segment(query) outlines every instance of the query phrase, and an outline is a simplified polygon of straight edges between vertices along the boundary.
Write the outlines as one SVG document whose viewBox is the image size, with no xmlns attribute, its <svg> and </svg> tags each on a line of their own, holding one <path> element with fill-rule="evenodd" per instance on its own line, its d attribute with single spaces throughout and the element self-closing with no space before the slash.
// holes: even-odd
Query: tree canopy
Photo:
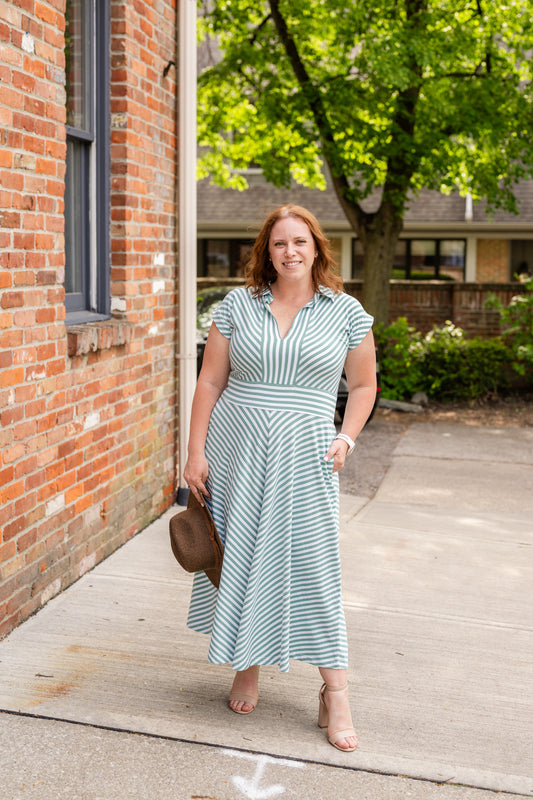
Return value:
<svg viewBox="0 0 533 800">
<path fill-rule="evenodd" d="M 388 286 L 395 246 L 410 196 L 423 188 L 470 193 L 474 200 L 485 199 L 490 207 L 517 210 L 512 186 L 533 174 L 533 109 L 531 83 L 533 40 L 533 0 L 512 0 L 495 4 L 482 0 L 365 0 L 349 3 L 338 0 L 272 0 L 250 4 L 244 0 L 200 1 L 199 33 L 216 55 L 199 76 L 198 101 L 199 175 L 229 188 L 244 189 L 247 185 L 243 171 L 253 163 L 261 168 L 266 179 L 276 185 L 289 187 L 292 180 L 309 187 L 325 188 L 324 168 L 327 164 L 338 199 L 364 250 L 365 305 L 380 319 L 387 318 Z M 376 212 L 366 214 L 360 203 L 378 189 L 381 201 Z"/>
</svg>

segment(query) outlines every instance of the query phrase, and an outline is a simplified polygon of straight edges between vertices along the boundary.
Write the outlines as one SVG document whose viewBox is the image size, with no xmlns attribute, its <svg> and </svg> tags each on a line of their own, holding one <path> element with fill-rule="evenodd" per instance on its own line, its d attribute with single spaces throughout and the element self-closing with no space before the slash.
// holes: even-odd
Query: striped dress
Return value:
<svg viewBox="0 0 533 800">
<path fill-rule="evenodd" d="M 212 499 L 209 504 L 225 548 L 220 588 L 216 589 L 202 572 L 195 575 L 188 619 L 190 628 L 211 635 L 209 662 L 230 663 L 236 671 L 258 664 L 276 664 L 286 672 L 291 658 L 323 667 L 346 668 L 348 659 L 346 629 L 341 596 L 338 477 L 323 459 L 336 433 L 334 422 L 337 388 L 348 349 L 356 348 L 370 329 L 373 321 L 354 297 L 322 287 L 312 300 L 298 312 L 287 335 L 282 339 L 270 307 L 273 298 L 269 288 L 256 298 L 245 287 L 232 290 L 213 315 L 217 329 L 230 341 L 231 370 L 227 386 L 213 409 L 205 447 L 209 466 L 208 486 Z"/>
</svg>

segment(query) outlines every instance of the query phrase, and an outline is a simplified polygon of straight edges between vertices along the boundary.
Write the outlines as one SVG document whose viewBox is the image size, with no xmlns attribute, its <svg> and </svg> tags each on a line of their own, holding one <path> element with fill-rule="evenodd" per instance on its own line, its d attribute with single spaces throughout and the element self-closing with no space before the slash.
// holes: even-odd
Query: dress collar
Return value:
<svg viewBox="0 0 533 800">
<path fill-rule="evenodd" d="M 330 288 L 319 284 L 319 288 L 313 297 L 305 307 L 316 304 L 315 303 L 323 298 L 332 301 L 335 296 L 335 292 Z M 263 290 L 259 296 L 264 305 L 269 305 L 273 301 L 273 297 L 270 285 Z"/>
</svg>

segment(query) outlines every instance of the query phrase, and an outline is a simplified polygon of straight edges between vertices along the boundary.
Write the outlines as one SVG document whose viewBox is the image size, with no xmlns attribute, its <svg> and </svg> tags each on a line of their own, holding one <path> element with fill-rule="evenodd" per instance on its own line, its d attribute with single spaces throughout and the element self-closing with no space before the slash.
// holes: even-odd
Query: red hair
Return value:
<svg viewBox="0 0 533 800">
<path fill-rule="evenodd" d="M 275 282 L 277 275 L 269 256 L 269 244 L 272 228 L 278 220 L 290 217 L 300 218 L 308 227 L 312 235 L 318 254 L 312 268 L 312 278 L 315 291 L 319 290 L 320 285 L 327 287 L 336 292 L 343 291 L 343 282 L 336 270 L 336 263 L 333 257 L 329 241 L 323 232 L 319 223 L 315 216 L 304 207 L 292 204 L 286 204 L 271 212 L 267 218 L 255 242 L 250 259 L 246 267 L 246 287 L 251 288 L 256 297 L 271 283 Z"/>
</svg>

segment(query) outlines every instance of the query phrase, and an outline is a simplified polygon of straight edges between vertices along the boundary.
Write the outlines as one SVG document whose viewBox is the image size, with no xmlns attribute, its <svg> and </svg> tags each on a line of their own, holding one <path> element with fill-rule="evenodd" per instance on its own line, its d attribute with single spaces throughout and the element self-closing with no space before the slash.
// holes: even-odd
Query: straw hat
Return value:
<svg viewBox="0 0 533 800">
<path fill-rule="evenodd" d="M 204 571 L 215 587 L 219 586 L 223 554 L 223 547 L 212 517 L 207 505 L 201 506 L 191 490 L 186 510 L 179 513 L 172 517 L 169 524 L 171 545 L 174 556 L 183 568 L 189 572 L 195 572 Z"/>
</svg>

